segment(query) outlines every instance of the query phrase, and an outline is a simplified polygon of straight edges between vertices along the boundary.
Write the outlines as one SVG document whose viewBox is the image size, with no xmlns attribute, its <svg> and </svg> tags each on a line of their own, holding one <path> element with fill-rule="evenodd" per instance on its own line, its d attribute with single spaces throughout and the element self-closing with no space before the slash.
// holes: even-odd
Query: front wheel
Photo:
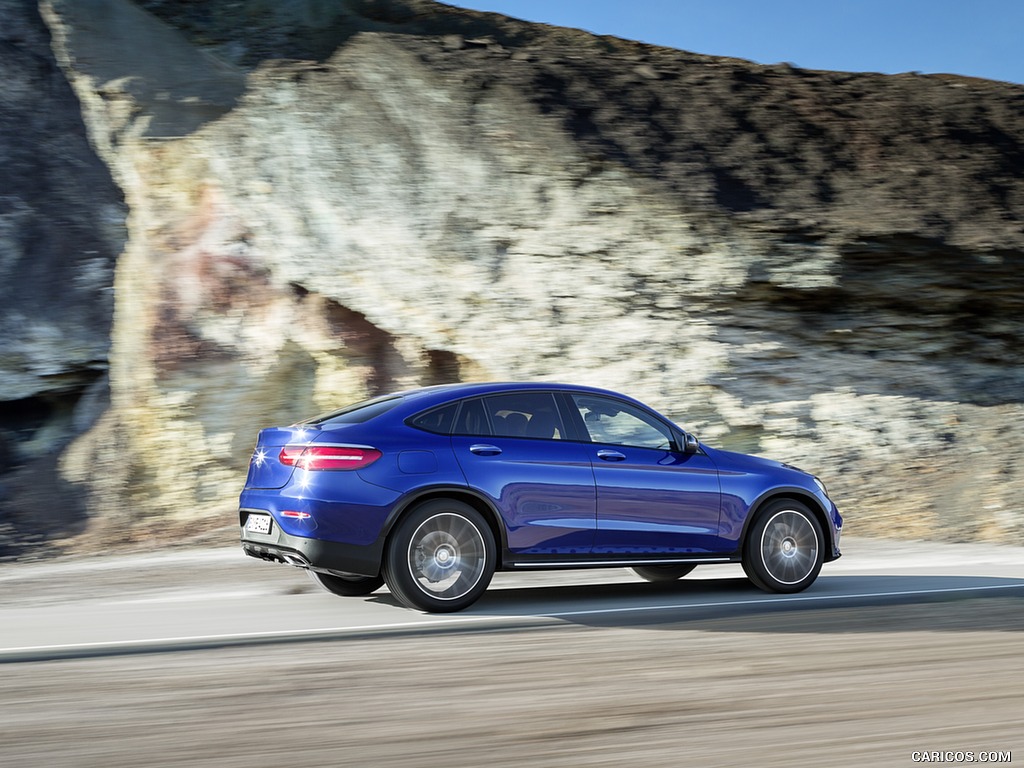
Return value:
<svg viewBox="0 0 1024 768">
<path fill-rule="evenodd" d="M 784 499 L 771 503 L 758 513 L 745 541 L 742 565 L 749 579 L 758 587 L 768 592 L 793 593 L 804 590 L 814 582 L 823 564 L 823 538 L 821 528 L 814 515 L 806 505 L 794 500 Z"/>
<path fill-rule="evenodd" d="M 675 581 L 689 574 L 697 566 L 694 564 L 662 564 L 664 565 L 642 566 L 632 567 L 632 570 L 638 575 L 645 580 L 654 583 L 665 583 Z"/>
<path fill-rule="evenodd" d="M 392 594 L 406 606 L 428 612 L 452 612 L 462 610 L 476 601 L 488 587 L 496 566 L 496 547 L 491 529 L 481 514 L 465 503 L 453 500 L 436 499 L 421 504 L 400 521 L 389 540 L 385 557 L 384 577 Z"/>
<path fill-rule="evenodd" d="M 307 572 L 312 580 L 318 584 L 325 590 L 339 596 L 363 596 L 371 594 L 385 584 L 381 576 L 373 577 L 366 577 L 353 574 L 347 575 L 341 575 L 325 574 L 311 570 Z"/>
</svg>

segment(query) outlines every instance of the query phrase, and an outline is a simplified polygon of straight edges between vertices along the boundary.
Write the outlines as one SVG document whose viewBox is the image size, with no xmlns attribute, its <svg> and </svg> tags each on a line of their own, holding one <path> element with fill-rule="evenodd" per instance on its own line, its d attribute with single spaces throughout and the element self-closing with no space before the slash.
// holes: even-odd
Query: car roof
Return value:
<svg viewBox="0 0 1024 768">
<path fill-rule="evenodd" d="M 418 407 L 425 407 L 467 397 L 513 391 L 569 391 L 605 395 L 636 402 L 634 398 L 609 390 L 583 385 L 536 381 L 522 382 L 508 381 L 482 382 L 448 384 L 419 388 L 393 393 L 392 396 L 403 398 L 409 404 L 416 403 Z"/>
</svg>

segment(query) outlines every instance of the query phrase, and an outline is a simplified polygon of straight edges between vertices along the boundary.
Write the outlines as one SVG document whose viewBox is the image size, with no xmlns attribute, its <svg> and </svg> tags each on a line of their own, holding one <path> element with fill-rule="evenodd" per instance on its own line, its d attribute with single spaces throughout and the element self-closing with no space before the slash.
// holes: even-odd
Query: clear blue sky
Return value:
<svg viewBox="0 0 1024 768">
<path fill-rule="evenodd" d="M 893 73 L 913 71 L 954 73 L 1024 84 L 1024 0 L 444 0 L 452 5 L 502 13 L 519 18 L 582 29 L 700 53 L 738 57 L 762 63 L 788 62 L 804 68 Z"/>
</svg>

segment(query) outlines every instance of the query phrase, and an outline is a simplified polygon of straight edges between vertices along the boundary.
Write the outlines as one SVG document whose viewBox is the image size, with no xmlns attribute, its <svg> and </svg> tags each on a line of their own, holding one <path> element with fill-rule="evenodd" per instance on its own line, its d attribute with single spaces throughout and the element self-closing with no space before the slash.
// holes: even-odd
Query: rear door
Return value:
<svg viewBox="0 0 1024 768">
<path fill-rule="evenodd" d="M 526 555 L 570 556 L 589 553 L 593 544 L 596 524 L 596 498 L 593 471 L 584 445 L 566 440 L 566 432 L 552 394 L 548 392 L 527 391 L 473 398 L 462 403 L 452 438 L 453 449 L 469 484 L 489 497 L 501 515 L 507 531 L 507 544 L 511 552 Z"/>
<path fill-rule="evenodd" d="M 605 396 L 574 393 L 571 398 L 590 442 L 586 449 L 594 471 L 597 490 L 597 529 L 593 552 L 597 554 L 634 555 L 661 555 L 718 553 L 730 548 L 720 537 L 721 492 L 718 472 L 713 462 L 703 453 L 687 454 L 678 449 L 673 429 L 654 414 L 629 403 Z"/>
</svg>

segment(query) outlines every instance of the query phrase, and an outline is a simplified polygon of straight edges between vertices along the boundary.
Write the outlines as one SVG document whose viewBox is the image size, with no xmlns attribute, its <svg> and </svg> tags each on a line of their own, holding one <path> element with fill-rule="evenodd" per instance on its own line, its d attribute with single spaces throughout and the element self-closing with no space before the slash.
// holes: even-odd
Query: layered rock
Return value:
<svg viewBox="0 0 1024 768">
<path fill-rule="evenodd" d="M 78 101 L 51 52 L 49 33 L 34 4 L 20 0 L 0 0 L 0 309 L 0 552 L 56 521 L 64 525 L 82 517 L 80 493 L 62 485 L 57 472 L 56 459 L 75 435 L 85 431 L 102 411 L 107 397 L 106 373 L 112 320 L 114 262 L 125 241 L 125 206 L 108 169 L 90 148 Z M 16 512 L 22 522 L 14 534 Z"/>
<path fill-rule="evenodd" d="M 1024 88 L 964 78 L 825 73 L 706 57 L 460 11 L 426 2 L 241 3 L 247 24 L 197 16 L 190 3 L 148 2 L 163 21 L 122 0 L 52 0 L 43 5 L 57 57 L 78 94 L 93 144 L 120 184 L 131 212 L 127 244 L 119 262 L 110 374 L 112 405 L 102 419 L 60 456 L 61 477 L 81 491 L 100 532 L 128 529 L 148 520 L 203 525 L 218 513 L 228 520 L 256 430 L 382 391 L 458 379 L 560 379 L 621 389 L 647 400 L 715 444 L 774 456 L 818 470 L 830 483 L 855 532 L 1024 542 L 1024 517 L 1015 501 L 1024 485 L 1022 306 L 1024 302 Z"/>
</svg>

